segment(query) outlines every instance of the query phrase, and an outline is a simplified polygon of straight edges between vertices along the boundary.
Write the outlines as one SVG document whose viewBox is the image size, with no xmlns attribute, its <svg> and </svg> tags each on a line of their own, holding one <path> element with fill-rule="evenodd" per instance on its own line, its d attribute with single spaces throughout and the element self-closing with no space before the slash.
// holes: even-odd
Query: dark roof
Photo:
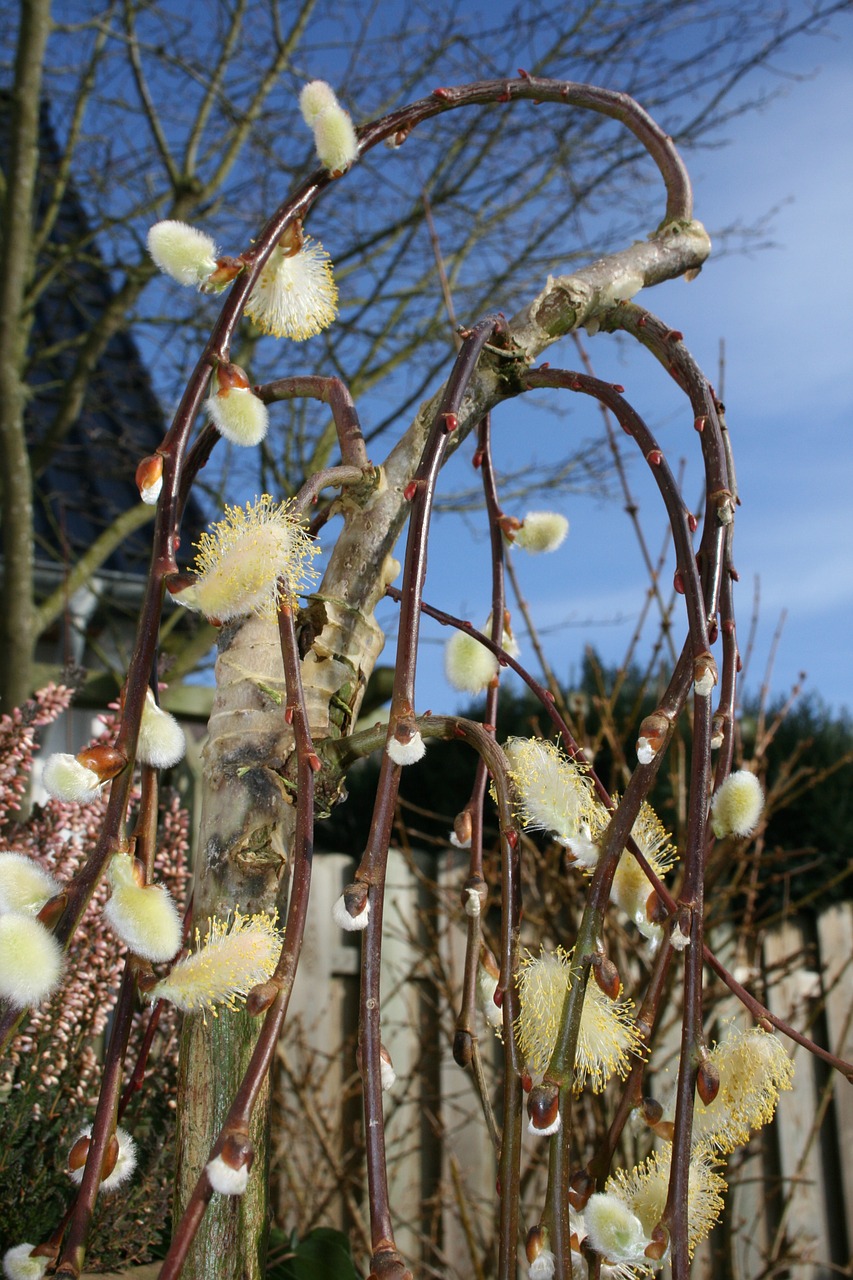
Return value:
<svg viewBox="0 0 853 1280">
<path fill-rule="evenodd" d="M 86 211 L 74 186 L 69 182 L 44 257 L 54 262 L 63 245 L 85 245 L 82 251 L 69 254 L 37 302 L 31 342 L 32 363 L 29 380 L 33 394 L 27 412 L 27 437 L 34 462 L 42 451 L 48 462 L 35 473 L 34 490 L 36 557 L 41 561 L 73 564 L 115 517 L 139 501 L 134 476 L 139 459 L 155 450 L 164 435 L 164 417 L 136 343 L 127 328 L 114 333 L 88 381 L 82 410 L 64 438 L 51 446 L 50 434 L 69 374 L 74 367 L 80 339 L 91 329 L 115 294 L 107 266 L 90 234 Z M 140 578 L 147 572 L 150 555 L 150 525 L 130 535 L 103 565 L 113 573 Z M 43 213 L 62 153 L 45 108 L 41 120 L 38 208 Z M 199 504 L 191 499 L 185 515 L 184 541 L 189 546 L 205 523 Z M 8 117 L 9 99 L 0 97 L 0 123 Z"/>
</svg>

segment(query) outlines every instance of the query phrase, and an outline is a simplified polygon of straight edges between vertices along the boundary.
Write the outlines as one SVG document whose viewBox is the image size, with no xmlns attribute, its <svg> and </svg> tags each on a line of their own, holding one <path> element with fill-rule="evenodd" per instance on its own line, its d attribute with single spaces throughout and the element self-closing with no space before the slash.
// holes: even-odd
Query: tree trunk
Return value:
<svg viewBox="0 0 853 1280">
<path fill-rule="evenodd" d="M 25 311 L 25 299 L 31 275 L 35 179 L 38 165 L 39 114 L 44 53 L 50 26 L 50 0 L 33 0 L 23 6 L 12 96 L 6 198 L 2 214 L 3 263 L 0 278 L 0 476 L 3 504 L 4 605 L 0 622 L 0 700 L 6 713 L 29 696 L 34 642 L 32 485 L 24 428 L 24 413 L 27 391 L 23 378 L 29 327 Z"/>
<path fill-rule="evenodd" d="M 208 916 L 224 917 L 237 906 L 243 914 L 277 909 L 285 917 L 294 813 L 287 781 L 293 736 L 284 719 L 284 679 L 276 624 L 254 618 L 223 630 L 216 667 L 217 687 L 205 755 L 199 856 L 194 895 L 194 922 L 204 936 Z M 225 1010 L 215 1019 L 197 1014 L 185 1017 L 181 1048 L 175 1209 L 177 1220 L 205 1163 L 247 1066 L 261 1024 L 244 1013 Z M 347 730 L 360 702 L 366 680 L 383 645 L 377 625 L 340 606 L 316 598 L 302 616 L 303 634 L 313 642 L 303 662 L 310 725 L 316 739 Z M 259 1280 L 263 1276 L 268 1220 L 268 1150 L 269 1090 L 265 1087 L 256 1103 L 250 1135 L 257 1153 L 245 1195 L 238 1197 L 214 1196 L 184 1269 L 185 1280 Z"/>
</svg>

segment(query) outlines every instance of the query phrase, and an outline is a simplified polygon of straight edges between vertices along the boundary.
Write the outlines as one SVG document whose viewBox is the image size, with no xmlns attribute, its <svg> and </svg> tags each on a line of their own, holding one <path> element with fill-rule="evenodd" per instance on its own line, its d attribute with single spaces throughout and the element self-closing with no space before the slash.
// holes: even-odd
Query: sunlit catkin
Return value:
<svg viewBox="0 0 853 1280">
<path fill-rule="evenodd" d="M 320 549 L 288 502 L 277 503 L 268 495 L 263 495 L 252 504 L 225 508 L 225 517 L 200 536 L 194 568 L 199 575 L 191 585 L 183 585 L 171 594 L 178 603 L 203 613 L 208 619 L 225 622 L 254 613 L 264 617 L 274 617 L 283 598 L 292 598 L 315 581 L 318 575 L 311 562 Z"/>
<path fill-rule="evenodd" d="M 572 955 L 560 948 L 556 951 L 523 957 L 518 976 L 520 1011 L 516 1025 L 519 1046 L 532 1076 L 541 1076 L 551 1059 L 556 1045 L 566 997 L 575 976 L 572 970 Z M 624 1078 L 630 1066 L 630 1053 L 640 1051 L 642 1040 L 632 1018 L 633 1002 L 627 999 L 611 999 L 592 981 L 587 984 L 580 1024 L 574 1068 L 574 1089 L 579 1092 L 588 1082 L 594 1092 L 600 1092 L 614 1073 Z"/>
<path fill-rule="evenodd" d="M 219 1006 L 236 1009 L 251 989 L 271 977 L 279 957 L 284 935 L 275 927 L 275 917 L 265 914 L 243 915 L 237 910 L 229 920 L 211 919 L 203 942 L 198 928 L 195 933 L 196 948 L 192 954 L 176 964 L 166 978 L 155 985 L 148 994 L 148 1000 L 166 999 L 185 1012 L 208 1011 L 217 1017 Z"/>
</svg>

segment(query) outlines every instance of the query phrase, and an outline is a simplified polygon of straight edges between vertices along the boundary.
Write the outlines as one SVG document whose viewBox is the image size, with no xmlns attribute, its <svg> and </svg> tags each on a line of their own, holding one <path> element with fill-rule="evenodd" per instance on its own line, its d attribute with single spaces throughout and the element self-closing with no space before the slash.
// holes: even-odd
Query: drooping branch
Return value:
<svg viewBox="0 0 853 1280">
<path fill-rule="evenodd" d="M 366 902 L 361 909 L 369 911 L 362 953 L 359 1034 L 365 1115 L 365 1133 L 374 1271 L 389 1280 L 404 1267 L 396 1248 L 390 1214 L 385 1156 L 384 1119 L 382 1106 L 380 984 L 385 873 L 401 766 L 418 759 L 424 751 L 414 721 L 415 680 L 422 592 L 426 571 L 427 540 L 437 479 L 451 434 L 456 430 L 458 406 L 488 338 L 503 331 L 500 318 L 489 317 L 465 336 L 437 411 L 418 467 L 405 495 L 412 505 L 403 578 L 401 614 L 386 750 L 383 757 L 367 848 L 356 873 L 356 883 L 367 887 Z"/>
</svg>

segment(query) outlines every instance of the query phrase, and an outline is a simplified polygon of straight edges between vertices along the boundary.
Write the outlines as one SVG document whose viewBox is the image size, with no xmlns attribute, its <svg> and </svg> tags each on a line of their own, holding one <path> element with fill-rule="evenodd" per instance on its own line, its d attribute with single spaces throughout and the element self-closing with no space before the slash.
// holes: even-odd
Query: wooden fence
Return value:
<svg viewBox="0 0 853 1280">
<path fill-rule="evenodd" d="M 391 1195 L 400 1248 L 422 1274 L 488 1280 L 496 1198 L 494 1156 L 470 1076 L 454 1064 L 450 1050 L 464 951 L 463 926 L 446 922 L 458 916 L 458 888 L 466 872 L 463 856 L 452 852 L 436 873 L 436 862 L 391 852 L 386 903 L 382 1009 L 383 1037 L 398 1076 L 386 1105 Z M 352 1050 L 341 1052 L 356 1031 L 360 934 L 343 934 L 331 921 L 331 907 L 355 869 L 348 855 L 317 855 L 307 937 L 291 1005 L 290 1027 L 279 1054 L 274 1169 L 278 1225 L 303 1231 L 320 1224 L 349 1229 L 358 1249 L 367 1243 L 360 1138 L 361 1116 Z M 822 1280 L 853 1273 L 853 1094 L 850 1084 L 794 1044 L 794 1091 L 783 1095 L 775 1122 L 729 1160 L 725 1173 L 729 1186 L 725 1218 L 697 1254 L 693 1273 L 702 1280 L 755 1280 L 764 1277 Z M 844 901 L 813 918 L 792 919 L 761 939 L 754 977 L 770 1009 L 850 1061 L 853 1054 L 853 905 Z M 534 1156 L 525 1173 L 523 1221 L 534 1220 L 542 1183 Z M 749 1023 L 734 1000 L 717 1006 L 715 1020 Z M 482 1024 L 481 1033 L 487 1056 L 494 1058 L 499 1047 Z M 715 936 L 712 943 L 725 960 L 728 939 Z M 668 1053 L 665 1043 L 655 1045 L 655 1062 Z"/>
</svg>

